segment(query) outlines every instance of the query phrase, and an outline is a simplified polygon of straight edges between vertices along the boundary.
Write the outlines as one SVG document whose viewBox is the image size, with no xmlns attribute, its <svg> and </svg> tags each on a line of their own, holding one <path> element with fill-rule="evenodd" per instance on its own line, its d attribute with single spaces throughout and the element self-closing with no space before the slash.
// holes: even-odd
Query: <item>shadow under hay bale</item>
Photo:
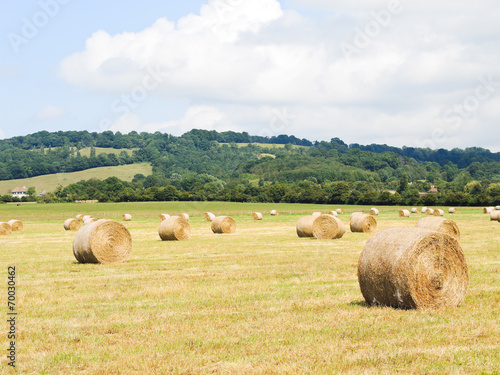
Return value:
<svg viewBox="0 0 500 375">
<path fill-rule="evenodd" d="M 219 216 L 221 217 L 216 217 L 212 222 L 211 228 L 214 234 L 231 234 L 235 232 L 236 230 L 236 222 L 231 217 L 225 216 Z"/>
<path fill-rule="evenodd" d="M 117 263 L 126 262 L 131 254 L 132 246 L 132 238 L 130 233 L 124 225 L 115 221 L 102 219 L 83 226 L 76 234 L 73 243 L 73 252 L 76 259 L 81 263 Z"/>
<path fill-rule="evenodd" d="M 442 217 L 437 217 L 434 216 L 430 217 L 425 217 L 417 221 L 415 225 L 418 228 L 426 229 L 443 233 L 447 234 L 459 240 L 460 240 L 460 231 L 456 223 L 452 220 L 446 219 Z"/>
<path fill-rule="evenodd" d="M 376 219 L 372 216 L 365 214 L 361 212 L 356 212 L 351 214 L 350 221 L 350 226 L 351 232 L 356 233 L 367 233 L 375 231 L 377 227 L 377 223 Z"/>
<path fill-rule="evenodd" d="M 78 220 L 74 218 L 70 218 L 65 221 L 63 226 L 66 231 L 77 231 L 79 230 L 81 226 L 81 222 Z"/>
<path fill-rule="evenodd" d="M 419 228 L 398 228 L 384 230 L 372 236 L 365 246 L 360 256 L 358 264 L 358 279 L 362 294 L 368 304 L 407 309 L 437 309 L 458 306 L 463 300 L 466 294 L 469 282 L 469 272 L 463 251 L 457 239 L 446 234 Z"/>
<path fill-rule="evenodd" d="M 186 240 L 190 237 L 191 233 L 191 228 L 189 222 L 185 218 L 178 216 L 173 216 L 161 222 L 158 230 L 160 238 L 164 241 L 177 241 Z"/>
</svg>

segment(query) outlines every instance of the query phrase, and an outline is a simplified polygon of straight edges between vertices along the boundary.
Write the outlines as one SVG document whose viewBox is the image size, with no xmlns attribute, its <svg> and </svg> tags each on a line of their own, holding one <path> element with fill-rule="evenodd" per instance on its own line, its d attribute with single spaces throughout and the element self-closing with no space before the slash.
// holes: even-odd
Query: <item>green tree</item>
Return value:
<svg viewBox="0 0 500 375">
<path fill-rule="evenodd" d="M 400 178 L 399 185 L 397 191 L 398 193 L 403 194 L 408 188 L 408 175 L 405 173 L 403 173 Z"/>
</svg>

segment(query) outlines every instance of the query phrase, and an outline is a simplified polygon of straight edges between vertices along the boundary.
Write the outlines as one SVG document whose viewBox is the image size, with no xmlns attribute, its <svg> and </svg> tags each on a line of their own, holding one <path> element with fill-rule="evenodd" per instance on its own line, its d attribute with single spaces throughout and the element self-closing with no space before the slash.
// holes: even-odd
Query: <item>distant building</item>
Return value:
<svg viewBox="0 0 500 375">
<path fill-rule="evenodd" d="M 432 185 L 429 191 L 429 193 L 438 193 L 438 190 L 436 186 Z"/>
<path fill-rule="evenodd" d="M 23 198 L 21 197 L 26 197 L 28 196 L 27 191 L 28 193 L 28 189 L 24 186 L 22 187 L 16 187 L 16 188 L 12 190 L 11 195 L 12 193 L 12 197 Z"/>
</svg>

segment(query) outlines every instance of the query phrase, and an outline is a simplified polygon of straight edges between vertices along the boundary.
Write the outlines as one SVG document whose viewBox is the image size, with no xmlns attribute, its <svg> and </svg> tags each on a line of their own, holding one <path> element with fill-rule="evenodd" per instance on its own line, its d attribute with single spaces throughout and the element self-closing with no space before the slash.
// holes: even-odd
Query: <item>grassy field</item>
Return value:
<svg viewBox="0 0 500 375">
<path fill-rule="evenodd" d="M 462 233 L 461 244 L 465 252 L 471 275 L 469 291 L 461 307 L 441 311 L 409 311 L 366 306 L 357 282 L 357 265 L 359 254 L 370 235 L 347 232 L 341 240 L 323 241 L 296 237 L 295 222 L 303 215 L 317 210 L 326 212 L 335 206 L 174 202 L 156 203 L 20 205 L 0 205 L 0 221 L 19 219 L 24 221 L 24 231 L 0 238 L 0 256 L 3 272 L 2 292 L 6 314 L 7 264 L 17 267 L 18 347 L 18 372 L 24 374 L 389 374 L 497 374 L 500 367 L 500 223 L 492 221 L 477 208 L 462 208 L 457 215 L 446 215 L 457 221 Z M 87 212 L 101 218 L 119 219 L 123 213 L 133 214 L 133 221 L 124 223 L 133 235 L 132 258 L 124 265 L 78 265 L 72 253 L 73 233 L 63 231 L 63 219 Z M 191 213 L 192 238 L 182 242 L 161 242 L 158 235 L 159 213 Z M 201 216 L 204 211 L 234 215 L 238 230 L 232 235 L 214 235 Z M 377 218 L 378 229 L 413 226 L 422 213 L 403 220 L 398 217 L 398 207 L 385 207 Z M 343 207 L 347 213 L 338 217 L 348 224 L 349 213 L 370 207 Z M 263 221 L 251 221 L 250 212 L 256 210 L 264 213 Z M 0 360 L 1 373 L 9 373 L 5 351 Z M 275 218 L 269 215 L 270 209 L 277 209 L 282 213 Z M 4 349 L 8 348 L 5 332 L 1 342 Z"/>
<path fill-rule="evenodd" d="M 44 190 L 53 191 L 59 185 L 65 186 L 83 180 L 87 180 L 92 178 L 105 179 L 111 176 L 115 176 L 126 181 L 132 181 L 135 174 L 143 174 L 146 176 L 152 174 L 152 166 L 148 163 L 139 163 L 119 166 L 103 167 L 90 169 L 76 172 L 39 176 L 25 179 L 0 181 L 0 194 L 8 194 L 16 187 L 35 187 L 37 194 Z"/>
</svg>

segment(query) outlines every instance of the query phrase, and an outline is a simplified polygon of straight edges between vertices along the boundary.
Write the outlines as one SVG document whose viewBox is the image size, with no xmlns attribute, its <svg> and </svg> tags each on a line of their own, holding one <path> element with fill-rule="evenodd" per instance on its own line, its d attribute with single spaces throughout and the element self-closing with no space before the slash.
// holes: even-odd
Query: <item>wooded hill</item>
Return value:
<svg viewBox="0 0 500 375">
<path fill-rule="evenodd" d="M 147 162 L 153 165 L 153 176 L 137 175 L 131 183 L 112 178 L 103 181 L 91 180 L 60 188 L 42 199 L 49 201 L 80 199 L 119 200 L 206 200 L 305 202 L 310 203 L 414 204 L 421 202 L 425 204 L 482 205 L 497 201 L 500 196 L 500 154 L 479 148 L 444 150 L 417 149 L 408 147 L 398 148 L 382 145 L 348 145 L 336 137 L 329 142 L 315 142 L 286 135 L 269 138 L 253 136 L 245 133 L 192 130 L 179 137 L 157 132 L 153 134 L 132 132 L 127 134 L 109 132 L 95 133 L 71 131 L 51 133 L 44 131 L 22 137 L 0 140 L 0 181 L 57 173 L 86 170 L 90 168 Z M 421 195 L 430 189 L 431 184 L 437 186 L 439 194 Z M 101 148 L 115 149 L 115 152 L 102 152 Z M 390 194 L 387 190 L 397 190 L 399 194 Z M 90 153 L 82 152 L 90 147 Z M 4 202 L 10 198 L 4 195 Z"/>
</svg>

